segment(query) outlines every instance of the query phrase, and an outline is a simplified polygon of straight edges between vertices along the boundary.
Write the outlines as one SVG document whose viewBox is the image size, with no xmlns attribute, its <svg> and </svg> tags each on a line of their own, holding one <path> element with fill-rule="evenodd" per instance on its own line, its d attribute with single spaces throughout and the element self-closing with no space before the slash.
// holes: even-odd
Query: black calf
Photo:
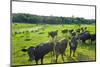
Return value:
<svg viewBox="0 0 100 67">
<path fill-rule="evenodd" d="M 85 43 L 85 41 L 90 39 L 91 37 L 90 33 L 88 32 L 82 32 L 84 33 L 80 33 L 78 36 L 79 39 L 82 40 L 82 43 Z"/>
</svg>

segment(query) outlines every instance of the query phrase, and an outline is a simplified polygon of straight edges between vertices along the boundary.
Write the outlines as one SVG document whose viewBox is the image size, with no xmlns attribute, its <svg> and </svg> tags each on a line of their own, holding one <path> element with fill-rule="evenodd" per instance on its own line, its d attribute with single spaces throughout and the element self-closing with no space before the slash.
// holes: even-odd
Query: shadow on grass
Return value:
<svg viewBox="0 0 100 67">
<path fill-rule="evenodd" d="M 75 58 L 79 61 L 90 61 L 91 58 L 88 58 L 90 57 L 81 53 L 78 53 L 77 57 Z"/>
<path fill-rule="evenodd" d="M 77 56 L 73 57 L 68 56 L 67 58 L 67 62 L 75 62 L 86 61 L 90 61 L 94 59 L 92 59 L 88 56 L 81 53 L 78 53 Z"/>
</svg>

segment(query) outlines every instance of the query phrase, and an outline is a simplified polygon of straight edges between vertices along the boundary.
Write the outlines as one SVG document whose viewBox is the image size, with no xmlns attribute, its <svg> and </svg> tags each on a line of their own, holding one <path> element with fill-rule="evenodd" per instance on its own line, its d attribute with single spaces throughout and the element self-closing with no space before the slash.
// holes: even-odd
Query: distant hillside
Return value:
<svg viewBox="0 0 100 67">
<path fill-rule="evenodd" d="M 14 14 L 16 13 L 12 14 L 12 22 L 13 22 L 17 23 L 15 22 L 20 23 L 28 23 L 39 24 L 37 23 L 44 24 L 44 23 L 47 24 L 95 24 L 95 19 L 88 19 L 76 17 L 64 17 L 50 16 L 44 16 L 36 15 L 21 13 Z"/>
</svg>

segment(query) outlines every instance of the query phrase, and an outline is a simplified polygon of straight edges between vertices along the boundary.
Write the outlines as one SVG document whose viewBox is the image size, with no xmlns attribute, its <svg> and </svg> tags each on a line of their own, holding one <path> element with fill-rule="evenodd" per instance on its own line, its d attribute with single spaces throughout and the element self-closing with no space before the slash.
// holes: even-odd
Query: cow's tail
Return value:
<svg viewBox="0 0 100 67">
<path fill-rule="evenodd" d="M 23 49 L 20 51 L 25 52 L 29 51 L 27 50 L 29 49 Z"/>
</svg>

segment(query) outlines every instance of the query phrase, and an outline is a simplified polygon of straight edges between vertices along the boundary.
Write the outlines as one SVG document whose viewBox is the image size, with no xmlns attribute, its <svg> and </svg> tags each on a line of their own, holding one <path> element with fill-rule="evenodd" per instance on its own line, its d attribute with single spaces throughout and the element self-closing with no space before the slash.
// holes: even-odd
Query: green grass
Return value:
<svg viewBox="0 0 100 67">
<path fill-rule="evenodd" d="M 26 53 L 21 52 L 21 49 L 24 48 L 28 48 L 30 46 L 35 46 L 39 44 L 40 43 L 45 42 L 50 40 L 50 38 L 48 38 L 48 32 L 54 30 L 59 30 L 57 38 L 58 40 L 64 37 L 64 36 L 67 37 L 68 37 L 69 34 L 63 35 L 61 32 L 62 29 L 77 29 L 78 27 L 77 25 L 71 24 L 73 25 L 68 25 L 66 24 L 62 26 L 63 25 L 53 25 L 47 24 L 43 25 L 39 24 L 33 24 L 17 23 L 12 23 L 12 65 L 24 65 L 31 64 L 35 64 L 35 61 L 31 62 L 28 61 L 28 54 Z M 94 41 L 93 45 L 89 44 L 85 45 L 87 44 L 83 44 L 81 47 L 79 43 L 78 46 L 78 47 L 75 54 L 75 57 L 69 57 L 69 45 L 67 48 L 65 52 L 66 52 L 67 57 L 64 56 L 65 62 L 69 62 L 82 61 L 92 61 L 96 60 L 95 57 L 96 59 L 95 53 L 96 55 L 95 50 L 95 48 L 96 46 Z M 95 33 L 95 25 L 82 25 L 83 27 L 87 26 L 89 31 L 91 32 L 89 33 Z M 50 53 L 49 53 L 45 56 L 44 61 L 45 65 L 46 63 L 50 63 Z M 24 31 L 29 31 L 29 33 L 25 33 L 17 34 L 15 36 L 15 32 L 22 32 Z M 31 30 L 39 29 L 40 28 L 44 28 L 44 30 L 41 30 L 41 29 L 37 32 L 31 32 Z M 59 55 L 58 62 L 58 63 L 62 63 L 61 55 L 60 57 Z M 25 41 L 25 39 L 30 39 L 30 41 Z M 42 32 L 44 34 L 38 34 Z M 87 42 L 88 44 L 88 41 Z M 40 64 L 40 61 L 39 62 Z"/>
</svg>

